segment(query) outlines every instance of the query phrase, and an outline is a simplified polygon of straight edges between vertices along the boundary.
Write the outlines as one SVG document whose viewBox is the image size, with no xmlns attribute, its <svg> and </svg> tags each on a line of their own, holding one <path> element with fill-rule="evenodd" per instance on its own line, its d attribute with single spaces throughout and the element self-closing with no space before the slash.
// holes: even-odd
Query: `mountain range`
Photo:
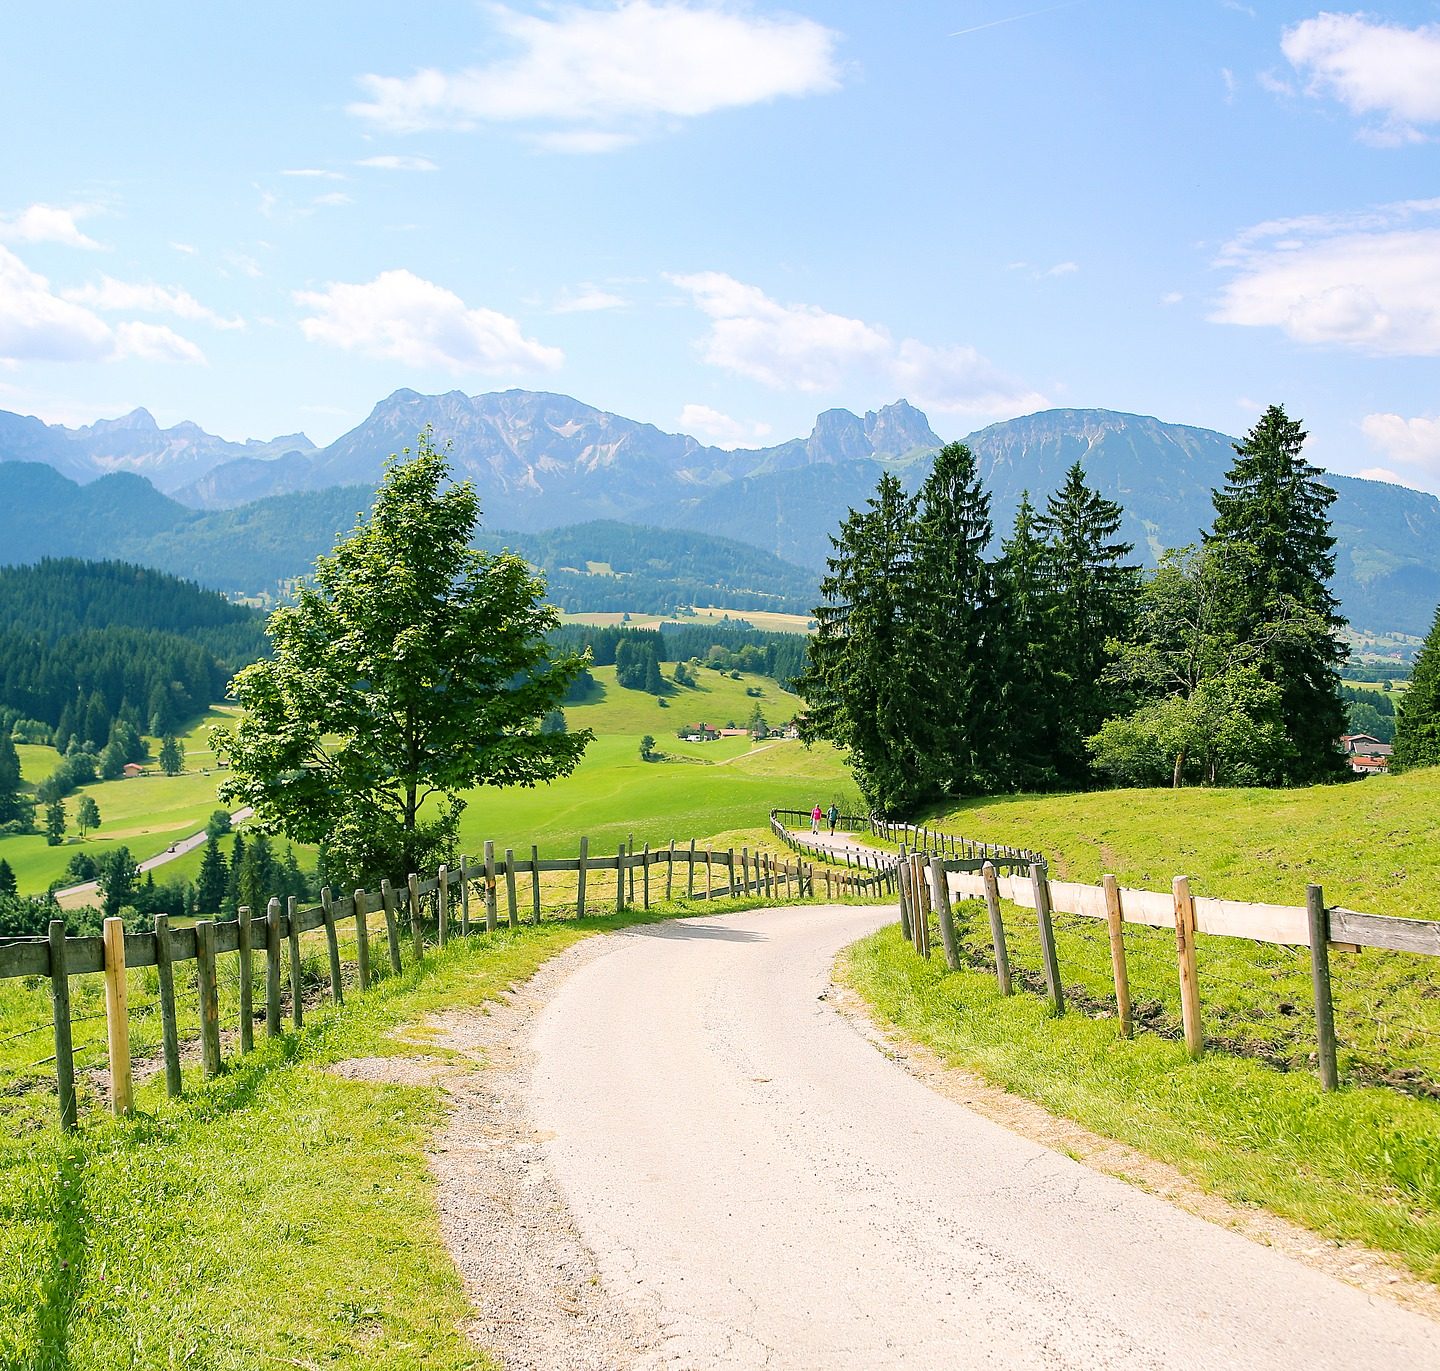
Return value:
<svg viewBox="0 0 1440 1371">
<path fill-rule="evenodd" d="M 162 430 L 146 411 L 72 430 L 0 411 L 0 563 L 93 548 L 93 555 L 125 556 L 232 590 L 255 589 L 304 572 L 365 505 L 388 455 L 410 445 L 426 424 L 449 451 L 456 473 L 475 482 L 489 529 L 510 529 L 509 544 L 554 573 L 566 557 L 583 576 L 587 562 L 605 564 L 602 576 L 663 573 L 664 557 L 639 558 L 645 539 L 619 538 L 615 522 L 731 539 L 786 561 L 749 564 L 733 549 L 686 552 L 691 565 L 726 566 L 727 582 L 780 577 L 788 599 L 807 571 L 813 585 L 840 519 L 871 492 L 882 469 L 896 470 L 907 487 L 917 490 L 941 441 L 922 412 L 902 400 L 861 417 L 839 408 L 820 414 L 809 437 L 758 449 L 726 450 L 594 408 L 562 395 L 516 390 L 473 396 L 399 391 L 380 402 L 362 424 L 321 449 L 302 435 L 229 443 L 185 422 Z M 997 533 L 1007 529 L 1023 490 L 1039 505 L 1078 459 L 1091 481 L 1126 510 L 1125 534 L 1150 565 L 1165 548 L 1194 542 L 1211 521 L 1210 491 L 1222 483 L 1233 456 L 1232 438 L 1217 432 L 1104 409 L 1049 410 L 991 426 L 968 436 L 992 498 Z M 1332 474 L 1337 561 L 1336 590 L 1351 622 L 1375 632 L 1424 633 L 1440 595 L 1440 498 L 1384 483 Z M 527 536 L 576 524 L 588 530 L 526 549 Z M 600 552 L 619 547 L 637 562 L 631 573 Z M 780 594 L 779 586 L 754 585 L 756 595 Z"/>
</svg>

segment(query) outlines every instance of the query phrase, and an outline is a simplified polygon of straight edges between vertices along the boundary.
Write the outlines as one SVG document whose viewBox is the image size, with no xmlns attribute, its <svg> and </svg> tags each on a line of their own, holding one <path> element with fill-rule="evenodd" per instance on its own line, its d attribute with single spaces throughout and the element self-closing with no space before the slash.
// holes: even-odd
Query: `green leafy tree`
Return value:
<svg viewBox="0 0 1440 1371">
<path fill-rule="evenodd" d="M 834 550 L 820 588 L 824 603 L 814 611 L 818 629 L 809 643 L 809 660 L 796 689 L 810 704 L 801 732 L 806 741 L 825 739 L 848 751 L 861 793 L 873 810 L 895 814 L 914 806 L 925 795 L 925 774 L 917 749 L 916 702 L 925 686 L 917 658 L 917 588 L 914 552 L 914 503 L 892 473 L 885 473 L 863 511 L 852 510 L 831 542 Z"/>
<path fill-rule="evenodd" d="M 1415 662 L 1411 682 L 1396 721 L 1392 765 L 1399 770 L 1440 764 L 1440 607 L 1437 607 L 1434 622 Z"/>
<path fill-rule="evenodd" d="M 184 769 L 183 753 L 177 738 L 172 734 L 167 734 L 163 739 L 159 754 L 159 763 L 164 774 L 168 776 L 178 776 Z"/>
<path fill-rule="evenodd" d="M 99 871 L 98 865 L 94 857 L 81 850 L 74 853 L 67 862 L 65 873 L 71 883 L 80 884 L 95 880 Z"/>
<path fill-rule="evenodd" d="M 1128 635 L 1139 585 L 1138 569 L 1125 562 L 1134 547 L 1116 538 L 1124 516 L 1121 507 L 1088 486 L 1080 462 L 1071 466 L 1059 491 L 1048 499 L 1045 513 L 1036 518 L 1036 530 L 1045 543 L 1049 595 L 1046 668 L 1052 674 L 1059 726 L 1055 764 L 1061 783 L 1080 786 L 1090 779 L 1089 755 L 1085 740 L 1124 705 L 1123 696 L 1107 674 L 1114 643 Z"/>
<path fill-rule="evenodd" d="M 106 851 L 99 857 L 97 881 L 105 917 L 117 917 L 123 907 L 133 906 L 137 894 L 139 877 L 138 867 L 128 847 L 123 845 Z"/>
<path fill-rule="evenodd" d="M 66 806 L 63 798 L 56 798 L 47 805 L 45 817 L 45 832 L 48 846 L 61 845 L 67 826 Z"/>
<path fill-rule="evenodd" d="M 1277 780 L 1300 784 L 1338 778 L 1345 770 L 1338 743 L 1346 722 L 1337 669 L 1348 653 L 1338 633 L 1344 622 L 1328 585 L 1336 567 L 1328 511 L 1336 496 L 1302 454 L 1306 433 L 1278 406 L 1271 406 L 1236 449 L 1224 490 L 1214 492 L 1215 521 L 1205 543 L 1221 558 L 1241 567 L 1239 591 L 1232 609 L 1234 637 L 1243 641 L 1263 636 L 1265 625 L 1306 616 L 1322 625 L 1323 632 L 1275 637 L 1256 662 L 1263 676 L 1281 688 L 1280 717 L 1291 745 L 1289 759 Z"/>
<path fill-rule="evenodd" d="M 563 733 L 569 730 L 564 710 L 557 707 L 546 712 L 542 719 L 540 727 L 542 733 Z"/>
<path fill-rule="evenodd" d="M 99 755 L 97 766 L 99 778 L 103 780 L 114 780 L 121 777 L 128 759 L 123 746 L 112 740 L 104 747 Z"/>
<path fill-rule="evenodd" d="M 17 878 L 10 864 L 4 859 L 0 857 L 0 896 L 16 896 L 18 892 Z"/>
<path fill-rule="evenodd" d="M 642 760 L 647 761 L 651 760 L 655 746 L 655 740 L 652 735 L 646 734 L 640 739 L 639 749 Z"/>
<path fill-rule="evenodd" d="M 81 797 L 77 805 L 76 818 L 76 824 L 80 837 L 84 838 L 87 832 L 99 827 L 101 822 L 101 817 L 97 802 L 89 794 Z"/>
<path fill-rule="evenodd" d="M 206 825 L 207 836 L 219 838 L 228 834 L 232 831 L 233 823 L 229 810 L 221 808 L 213 811 Z"/>
<path fill-rule="evenodd" d="M 228 876 L 227 866 L 220 848 L 219 835 L 210 834 L 207 838 L 196 883 L 196 898 L 199 909 L 206 913 L 219 913 L 223 910 Z"/>
<path fill-rule="evenodd" d="M 296 604 L 275 611 L 268 623 L 273 656 L 238 673 L 231 691 L 245 714 L 233 735 L 220 728 L 213 735 L 217 753 L 232 766 L 220 796 L 254 806 L 261 825 L 296 842 L 325 843 L 331 859 L 350 880 L 370 882 L 428 868 L 451 854 L 465 789 L 479 785 L 532 785 L 570 773 L 592 735 L 587 730 L 545 735 L 539 725 L 585 664 L 583 658 L 553 651 L 543 637 L 558 624 L 558 611 L 542 602 L 543 587 L 520 557 L 471 550 L 479 504 L 469 483 L 448 484 L 448 464 L 425 430 L 413 459 L 391 458 L 368 519 L 317 563 L 313 583 L 301 587 Z"/>
</svg>

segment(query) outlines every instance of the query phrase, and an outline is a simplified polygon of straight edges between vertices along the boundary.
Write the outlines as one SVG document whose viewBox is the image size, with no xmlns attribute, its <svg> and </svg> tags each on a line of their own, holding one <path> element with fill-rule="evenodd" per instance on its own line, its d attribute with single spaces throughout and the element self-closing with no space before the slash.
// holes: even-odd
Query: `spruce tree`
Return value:
<svg viewBox="0 0 1440 1371">
<path fill-rule="evenodd" d="M 975 456 L 965 444 L 952 442 L 939 451 L 920 494 L 916 528 L 917 654 L 930 683 L 916 702 L 917 721 L 924 717 L 922 757 L 930 783 L 937 792 L 950 795 L 989 789 L 998 781 L 995 750 L 997 736 L 993 674 L 994 600 L 991 569 L 985 557 L 991 538 L 990 497 L 982 488 Z"/>
<path fill-rule="evenodd" d="M 1338 670 L 1348 651 L 1338 635 L 1344 623 L 1328 585 L 1336 568 L 1328 509 L 1337 496 L 1320 478 L 1323 473 L 1301 456 L 1307 434 L 1280 406 L 1271 406 L 1236 449 L 1224 490 L 1214 492 L 1215 521 L 1205 543 L 1224 560 L 1244 568 L 1233 612 L 1235 638 L 1269 642 L 1256 662 L 1261 675 L 1281 688 L 1280 718 L 1294 754 L 1280 779 L 1301 784 L 1338 778 L 1345 770 L 1338 742 L 1346 727 Z"/>
<path fill-rule="evenodd" d="M 175 776 L 180 774 L 184 768 L 183 754 L 177 738 L 172 734 L 167 734 L 163 740 L 159 755 L 159 760 L 163 773 L 168 776 Z"/>
<path fill-rule="evenodd" d="M 0 858 L 0 896 L 16 896 L 18 892 L 18 883 L 14 872 L 7 860 Z"/>
<path fill-rule="evenodd" d="M 1062 784 L 1083 786 L 1092 775 L 1085 740 L 1124 705 L 1123 693 L 1107 679 L 1106 670 L 1114 657 L 1114 643 L 1126 635 L 1134 617 L 1139 586 L 1138 568 L 1125 563 L 1134 545 L 1116 540 L 1124 510 L 1087 485 L 1082 465 L 1077 461 L 1068 471 L 1062 487 L 1048 499 L 1045 513 L 1036 519 L 1036 530 L 1044 541 L 1049 591 L 1046 669 L 1053 675 L 1060 723 L 1055 764 Z"/>
<path fill-rule="evenodd" d="M 230 917 L 235 917 L 240 906 L 245 903 L 241 895 L 242 885 L 241 879 L 244 863 L 246 844 L 243 834 L 236 832 L 227 873 L 223 911 Z M 251 910 L 252 914 L 263 913 L 263 910 Z"/>
<path fill-rule="evenodd" d="M 868 805 L 878 813 L 893 814 L 910 809 L 928 793 L 917 730 L 925 673 L 916 655 L 919 643 L 914 547 L 914 503 L 891 473 L 885 473 L 863 511 L 851 511 L 832 543 L 834 550 L 820 588 L 824 603 L 815 609 L 816 631 L 810 640 L 808 662 L 796 685 L 809 707 L 800 729 L 802 738 L 828 740 L 849 753 L 856 780 Z"/>
<path fill-rule="evenodd" d="M 23 818 L 27 809 L 23 801 L 21 765 L 16 747 L 6 725 L 5 729 L 0 731 L 0 823 L 12 822 Z"/>
<path fill-rule="evenodd" d="M 224 905 L 228 873 L 217 835 L 211 835 L 207 839 L 197 879 L 196 892 L 199 908 L 206 913 L 220 913 Z"/>
<path fill-rule="evenodd" d="M 1434 622 L 1414 666 L 1410 687 L 1405 693 L 1396 724 L 1392 763 L 1396 770 L 1436 765 L 1440 765 L 1440 607 L 1437 607 Z"/>
<path fill-rule="evenodd" d="M 1056 759 L 1062 706 L 1048 668 L 1053 596 L 1045 547 L 1037 528 L 1038 515 L 1026 491 L 1022 493 L 1009 538 L 1003 542 L 1001 556 L 995 568 L 996 634 L 995 673 L 996 689 L 997 739 L 1004 747 L 1004 772 L 1000 779 L 1006 789 L 1047 790 L 1057 785 Z"/>
</svg>

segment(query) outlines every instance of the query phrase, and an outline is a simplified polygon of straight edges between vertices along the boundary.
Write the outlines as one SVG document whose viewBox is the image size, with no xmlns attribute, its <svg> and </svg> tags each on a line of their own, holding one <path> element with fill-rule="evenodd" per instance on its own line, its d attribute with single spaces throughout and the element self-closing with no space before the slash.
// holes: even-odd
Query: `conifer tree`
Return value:
<svg viewBox="0 0 1440 1371">
<path fill-rule="evenodd" d="M 45 819 L 45 829 L 47 844 L 51 846 L 61 845 L 67 825 L 66 807 L 63 798 L 57 797 L 47 805 Z"/>
<path fill-rule="evenodd" d="M 920 492 L 916 528 L 917 652 L 930 680 L 915 705 L 925 724 L 921 752 L 930 784 L 939 793 L 950 795 L 990 788 L 996 781 L 992 633 L 995 611 L 991 568 L 985 558 L 992 531 L 989 494 L 982 489 L 975 456 L 965 444 L 951 442 L 938 451 L 929 475 Z"/>
<path fill-rule="evenodd" d="M 905 811 L 925 796 L 927 783 L 916 745 L 917 700 L 921 698 L 923 671 L 918 662 L 917 599 L 914 552 L 914 503 L 891 473 L 885 473 L 863 511 L 851 511 L 832 543 L 834 551 L 821 584 L 823 603 L 814 611 L 817 629 L 809 644 L 809 661 L 796 686 L 810 706 L 800 729 L 805 740 L 825 739 L 848 751 L 861 793 L 874 811 L 890 814 Z"/>
<path fill-rule="evenodd" d="M 177 738 L 172 734 L 167 734 L 163 740 L 159 755 L 159 760 L 163 773 L 168 776 L 177 776 L 184 770 L 183 754 Z"/>
<path fill-rule="evenodd" d="M 12 822 L 23 818 L 25 813 L 21 785 L 22 781 L 21 768 L 18 753 L 7 724 L 0 732 L 0 823 Z"/>
<path fill-rule="evenodd" d="M 207 839 L 196 884 L 196 896 L 199 908 L 206 913 L 220 913 L 224 906 L 228 874 L 218 837 L 212 834 Z"/>
<path fill-rule="evenodd" d="M 18 883 L 14 872 L 7 860 L 0 858 L 0 896 L 8 896 L 15 897 L 18 893 Z"/>
<path fill-rule="evenodd" d="M 224 904 L 224 912 L 231 917 L 235 917 L 240 906 L 245 903 L 241 895 L 242 884 L 241 878 L 247 844 L 242 833 L 235 834 L 226 880 Z M 252 914 L 263 913 L 263 910 L 257 911 L 252 908 Z"/>
<path fill-rule="evenodd" d="M 1392 763 L 1397 770 L 1440 765 L 1440 607 L 1437 607 L 1434 622 L 1414 666 L 1410 686 L 1405 694 L 1396 724 Z"/>
<path fill-rule="evenodd" d="M 1054 676 L 1060 726 L 1055 761 L 1061 783 L 1080 786 L 1091 778 L 1086 739 L 1123 706 L 1123 695 L 1106 677 L 1106 668 L 1114 658 L 1113 643 L 1125 636 L 1134 616 L 1139 583 L 1138 568 L 1125 563 L 1134 545 L 1115 540 L 1123 519 L 1123 509 L 1087 485 L 1082 465 L 1076 461 L 1036 522 L 1036 530 L 1044 540 L 1049 591 L 1046 669 Z"/>
<path fill-rule="evenodd" d="M 1274 639 L 1256 663 L 1261 675 L 1281 688 L 1280 719 L 1294 753 L 1281 779 L 1300 784 L 1337 778 L 1345 767 L 1337 745 L 1346 725 L 1337 669 L 1347 651 L 1337 632 L 1344 624 L 1328 584 L 1336 567 L 1328 511 L 1337 495 L 1319 479 L 1323 473 L 1301 456 L 1307 434 L 1280 406 L 1271 406 L 1236 448 L 1224 490 L 1214 492 L 1215 521 L 1205 543 L 1224 560 L 1238 562 L 1245 570 L 1233 610 L 1235 638 L 1245 640 Z M 1314 632 L 1267 633 L 1266 625 L 1303 625 L 1307 620 L 1315 625 Z"/>
</svg>

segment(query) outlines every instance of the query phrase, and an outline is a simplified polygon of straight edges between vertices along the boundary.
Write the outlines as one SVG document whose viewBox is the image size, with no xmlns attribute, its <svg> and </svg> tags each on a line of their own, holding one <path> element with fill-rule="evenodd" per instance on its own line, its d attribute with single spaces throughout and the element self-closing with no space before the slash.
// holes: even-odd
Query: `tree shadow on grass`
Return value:
<svg viewBox="0 0 1440 1371">
<path fill-rule="evenodd" d="M 52 1199 L 50 1261 L 42 1279 L 37 1321 L 37 1371 L 67 1371 L 71 1365 L 70 1334 L 75 1305 L 83 1287 L 88 1249 L 89 1218 L 86 1206 L 84 1145 L 73 1139 L 62 1143 Z"/>
</svg>

